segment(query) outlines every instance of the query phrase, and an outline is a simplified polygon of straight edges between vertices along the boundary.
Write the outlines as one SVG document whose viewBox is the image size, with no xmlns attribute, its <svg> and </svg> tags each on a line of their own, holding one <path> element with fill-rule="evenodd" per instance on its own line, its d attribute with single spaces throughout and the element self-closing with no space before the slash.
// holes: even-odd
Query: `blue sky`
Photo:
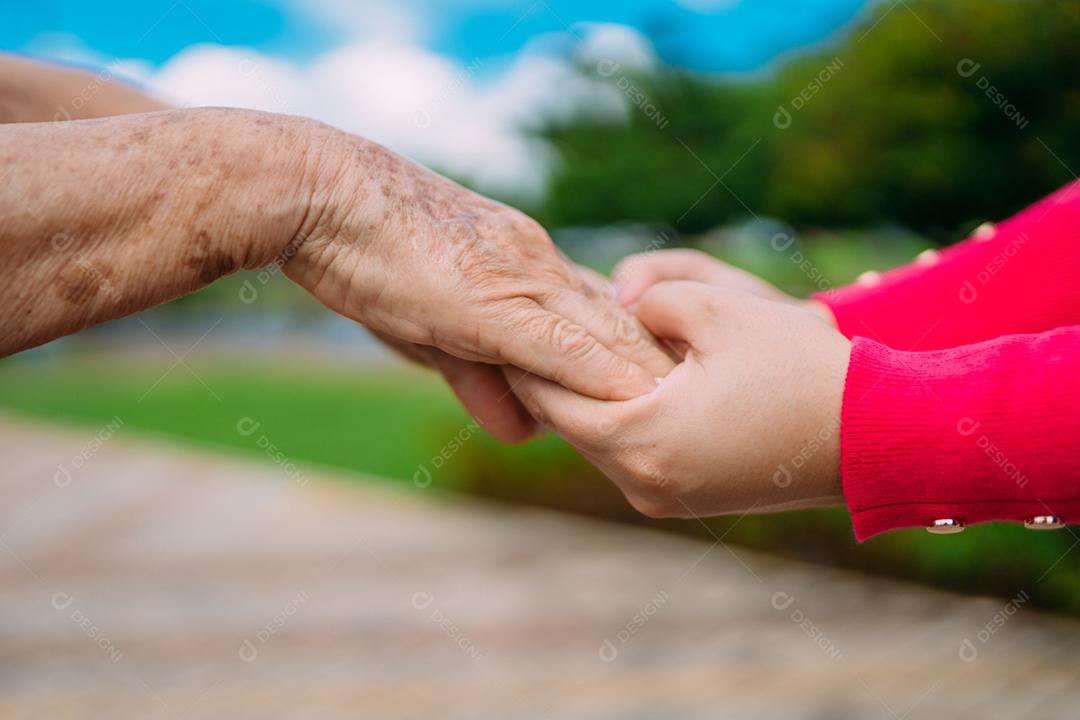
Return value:
<svg viewBox="0 0 1080 720">
<path fill-rule="evenodd" d="M 652 39 L 660 55 L 669 62 L 704 71 L 745 71 L 759 68 L 783 52 L 820 42 L 867 9 L 868 0 L 538 0 L 385 0 L 314 0 L 114 0 L 108 3 L 79 0 L 2 0 L 4 21 L 0 26 L 0 47 L 10 50 L 50 52 L 74 39 L 101 56 L 143 59 L 158 67 L 186 47 L 200 42 L 251 48 L 300 63 L 360 35 L 379 33 L 385 26 L 385 15 L 401 9 L 414 17 L 413 39 L 431 50 L 466 62 L 478 57 L 486 61 L 516 53 L 537 35 L 565 30 L 565 26 L 586 21 L 618 23 L 634 27 Z M 341 23 L 342 12 L 351 16 Z"/>
<path fill-rule="evenodd" d="M 841 32 L 872 3 L 867 0 L 430 0 L 1 0 L 0 48 L 108 69 L 109 75 L 129 79 L 174 106 L 230 106 L 312 117 L 373 140 L 487 190 L 523 196 L 542 194 L 559 157 L 529 130 L 548 120 L 585 112 L 624 122 L 633 110 L 617 78 L 588 78 L 579 68 L 615 58 L 624 67 L 649 68 L 662 61 L 711 74 L 759 71 L 780 55 L 811 46 Z"/>
</svg>

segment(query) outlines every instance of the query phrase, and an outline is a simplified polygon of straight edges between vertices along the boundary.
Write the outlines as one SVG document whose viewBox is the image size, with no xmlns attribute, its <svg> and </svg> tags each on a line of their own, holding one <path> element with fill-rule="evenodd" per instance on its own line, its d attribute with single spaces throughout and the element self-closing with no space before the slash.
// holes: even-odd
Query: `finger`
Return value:
<svg viewBox="0 0 1080 720">
<path fill-rule="evenodd" d="M 628 317 L 635 336 L 643 338 L 645 342 L 660 349 L 674 364 L 681 361 L 683 354 L 665 342 L 660 340 L 654 336 L 631 314 L 624 315 L 624 308 L 615 301 L 615 288 L 607 278 L 590 268 L 574 264 L 574 269 L 581 280 L 587 298 L 601 303 L 619 318 Z M 666 372 L 663 364 L 655 368 L 646 365 L 646 369 L 655 370 L 658 376 L 663 376 Z M 641 363 L 632 353 L 631 359 Z"/>
<path fill-rule="evenodd" d="M 702 252 L 688 249 L 672 249 L 628 256 L 617 264 L 612 274 L 612 278 L 616 293 L 616 298 L 624 307 L 635 303 L 646 289 L 659 282 L 669 280 L 684 280 L 707 282 L 718 263 L 716 259 Z"/>
<path fill-rule="evenodd" d="M 375 336 L 404 358 L 438 370 L 471 416 L 494 437 L 503 442 L 516 443 L 526 441 L 537 433 L 537 427 L 535 421 L 510 389 L 504 377 L 495 366 L 458 359 L 435 348 L 402 341 L 379 332 L 372 332 Z"/>
<path fill-rule="evenodd" d="M 600 298 L 591 300 L 574 291 L 560 291 L 545 299 L 543 304 L 547 308 L 578 323 L 609 350 L 630 360 L 656 377 L 663 377 L 674 367 L 675 363 L 651 334 L 639 321 L 616 303 Z"/>
<path fill-rule="evenodd" d="M 619 442 L 612 437 L 618 437 L 619 429 L 611 413 L 611 404 L 580 396 L 556 384 L 510 366 L 504 366 L 503 370 L 515 391 L 529 407 L 545 418 L 545 423 L 555 431 L 590 463 L 613 482 L 628 498 L 641 496 L 642 488 L 626 478 L 624 469 L 620 465 Z"/>
<path fill-rule="evenodd" d="M 650 288 L 639 299 L 636 314 L 645 326 L 657 336 L 676 343 L 683 342 L 695 350 L 704 353 L 717 349 L 719 340 L 717 330 L 717 311 L 724 312 L 719 306 L 726 296 L 724 291 L 701 283 L 678 281 L 658 283 Z"/>
<path fill-rule="evenodd" d="M 533 418 L 512 391 L 498 366 L 462 360 L 442 353 L 434 359 L 435 365 L 444 376 L 455 394 L 472 417 L 494 437 L 502 442 L 515 443 L 524 442 L 536 434 L 538 428 Z"/>
<path fill-rule="evenodd" d="M 604 401 L 578 394 L 558 384 L 512 366 L 503 366 L 502 371 L 514 392 L 533 417 L 562 436 L 577 448 L 588 444 L 586 438 L 595 433 L 595 426 L 603 422 L 606 406 Z"/>
<path fill-rule="evenodd" d="M 605 277 L 594 270 L 580 266 L 575 266 L 582 280 L 592 291 L 592 297 L 605 297 L 606 307 L 612 308 L 611 312 L 619 313 L 623 308 L 615 299 L 616 289 Z M 681 362 L 686 355 L 686 348 L 678 348 L 678 344 L 663 340 L 653 335 L 634 315 L 630 315 L 633 326 L 644 340 L 658 348 L 676 364 Z M 665 377 L 667 372 L 663 371 L 657 373 L 658 378 Z M 636 357 L 632 352 L 631 359 L 636 362 Z M 653 369 L 647 365 L 645 369 Z"/>
<path fill-rule="evenodd" d="M 578 395 L 554 383 L 511 366 L 502 366 L 502 371 L 516 394 L 544 426 L 556 432 L 591 464 L 621 488 L 619 470 L 612 462 L 612 444 L 605 441 L 614 427 L 614 421 L 606 420 L 608 427 L 598 427 L 605 422 L 605 410 L 608 406 L 604 402 Z"/>
<path fill-rule="evenodd" d="M 595 398 L 609 400 L 625 400 L 645 394 L 656 386 L 656 375 L 608 348 L 583 326 L 561 314 L 545 309 L 533 300 L 520 298 L 507 304 L 509 318 L 500 318 L 500 325 L 516 328 L 516 332 L 500 333 L 503 342 L 495 350 L 499 359 L 562 385 L 571 390 Z"/>
</svg>

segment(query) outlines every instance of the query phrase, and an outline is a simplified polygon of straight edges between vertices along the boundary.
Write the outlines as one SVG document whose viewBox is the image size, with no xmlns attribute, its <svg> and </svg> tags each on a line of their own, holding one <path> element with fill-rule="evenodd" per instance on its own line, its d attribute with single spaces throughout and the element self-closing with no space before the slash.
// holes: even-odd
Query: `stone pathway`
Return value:
<svg viewBox="0 0 1080 720">
<path fill-rule="evenodd" d="M 309 718 L 572 719 L 771 718 L 858 719 L 1073 717 L 1080 698 L 1080 623 L 992 600 L 963 598 L 927 589 L 764 557 L 742 549 L 556 514 L 391 489 L 305 468 L 308 484 L 300 488 L 275 466 L 198 453 L 130 437 L 125 429 L 99 447 L 88 444 L 96 430 L 56 429 L 3 417 L 0 428 L 0 718 Z"/>
</svg>

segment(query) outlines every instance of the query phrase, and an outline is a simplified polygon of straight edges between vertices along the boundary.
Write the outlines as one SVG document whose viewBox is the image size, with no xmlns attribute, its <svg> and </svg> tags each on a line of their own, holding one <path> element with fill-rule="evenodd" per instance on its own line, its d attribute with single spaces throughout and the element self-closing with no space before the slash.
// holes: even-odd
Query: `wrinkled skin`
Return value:
<svg viewBox="0 0 1080 720">
<path fill-rule="evenodd" d="M 495 436 L 508 441 L 523 440 L 533 432 L 533 421 L 517 400 L 497 366 L 511 364 L 593 398 L 624 400 L 649 392 L 674 364 L 637 322 L 559 255 L 546 232 L 525 214 L 476 194 L 377 145 L 324 127 L 324 137 L 309 150 L 312 203 L 283 271 L 335 311 L 366 325 L 404 354 L 441 370 L 469 411 Z"/>
<path fill-rule="evenodd" d="M 685 358 L 650 394 L 622 402 L 591 399 L 511 367 L 505 373 L 529 411 L 553 428 L 614 481 L 638 510 L 653 517 L 718 515 L 727 513 L 775 511 L 838 503 L 841 499 L 839 476 L 839 414 L 850 348 L 848 340 L 815 315 L 791 304 L 765 300 L 746 293 L 693 282 L 677 281 L 657 283 L 637 297 L 636 315 L 654 335 L 686 350 Z"/>
</svg>

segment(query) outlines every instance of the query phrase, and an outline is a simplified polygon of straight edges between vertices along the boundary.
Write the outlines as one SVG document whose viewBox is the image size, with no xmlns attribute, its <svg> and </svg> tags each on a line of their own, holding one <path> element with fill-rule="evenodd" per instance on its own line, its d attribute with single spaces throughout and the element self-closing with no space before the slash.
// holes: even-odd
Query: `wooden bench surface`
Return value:
<svg viewBox="0 0 1080 720">
<path fill-rule="evenodd" d="M 301 487 L 279 467 L 140 439 L 123 428 L 101 444 L 93 441 L 98 429 L 58 428 L 3 416 L 0 427 L 0 718 L 316 718 L 565 719 L 771 718 L 854 719 L 1072 717 L 1080 700 L 1080 623 L 995 599 L 965 598 L 906 584 L 765 557 L 720 541 L 709 543 L 548 512 L 394 489 L 306 466 Z"/>
</svg>

